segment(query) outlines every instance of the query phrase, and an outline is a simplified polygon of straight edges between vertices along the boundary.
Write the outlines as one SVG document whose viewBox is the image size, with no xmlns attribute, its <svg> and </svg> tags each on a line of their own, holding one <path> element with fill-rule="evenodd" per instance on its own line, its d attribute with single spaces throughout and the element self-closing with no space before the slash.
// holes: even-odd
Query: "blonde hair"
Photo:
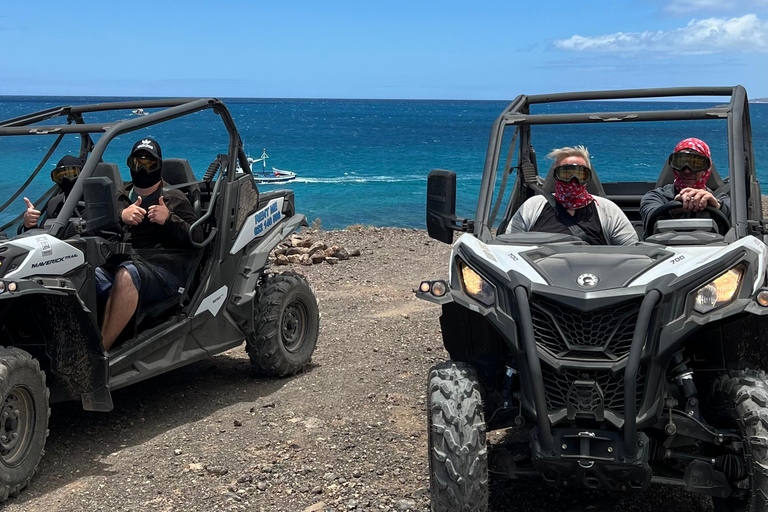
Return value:
<svg viewBox="0 0 768 512">
<path fill-rule="evenodd" d="M 565 147 L 554 149 L 547 155 L 547 158 L 554 160 L 555 164 L 564 159 L 570 157 L 579 157 L 583 158 L 587 166 L 592 170 L 592 166 L 588 149 L 582 145 L 571 147 Z"/>
</svg>

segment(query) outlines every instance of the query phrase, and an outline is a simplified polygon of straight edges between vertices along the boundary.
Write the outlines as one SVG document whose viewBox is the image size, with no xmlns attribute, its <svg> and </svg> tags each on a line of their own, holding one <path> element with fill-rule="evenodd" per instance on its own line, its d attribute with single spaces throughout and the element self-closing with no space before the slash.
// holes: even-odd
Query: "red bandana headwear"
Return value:
<svg viewBox="0 0 768 512">
<path fill-rule="evenodd" d="M 593 201 L 593 196 L 587 192 L 586 185 L 581 185 L 575 179 L 568 183 L 560 181 L 555 181 L 555 199 L 567 209 L 578 209 L 586 206 Z"/>
<path fill-rule="evenodd" d="M 678 143 L 674 149 L 674 153 L 686 149 L 690 149 L 699 153 L 711 159 L 711 154 L 709 146 L 702 140 L 695 138 L 687 138 Z M 695 184 L 689 188 L 702 189 L 706 189 L 706 184 L 711 174 L 711 168 L 709 168 L 699 176 Z M 679 193 L 682 189 L 687 188 L 683 183 L 678 174 L 678 172 L 673 170 L 674 176 L 674 184 L 675 190 Z"/>
</svg>

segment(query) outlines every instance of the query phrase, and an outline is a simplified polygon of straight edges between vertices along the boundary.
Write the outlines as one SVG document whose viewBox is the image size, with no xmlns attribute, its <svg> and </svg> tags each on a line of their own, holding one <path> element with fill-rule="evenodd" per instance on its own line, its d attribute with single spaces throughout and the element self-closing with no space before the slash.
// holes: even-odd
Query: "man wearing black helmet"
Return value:
<svg viewBox="0 0 768 512">
<path fill-rule="evenodd" d="M 143 310 L 150 310 L 178 300 L 186 281 L 188 268 L 194 249 L 190 243 L 190 228 L 197 218 L 189 201 L 183 193 L 176 189 L 164 190 L 164 183 L 161 178 L 162 156 L 159 144 L 154 139 L 146 138 L 136 142 L 127 160 L 132 179 L 117 193 L 123 230 L 123 242 L 130 243 L 137 254 L 130 260 L 120 263 L 113 273 L 100 267 L 96 272 L 99 296 L 104 297 L 108 294 L 102 329 L 102 341 L 105 351 L 110 348 L 139 307 Z M 199 227 L 192 231 L 192 239 L 199 244 L 203 239 L 203 230 Z"/>
<path fill-rule="evenodd" d="M 83 163 L 79 158 L 69 155 L 62 158 L 51 173 L 51 178 L 53 182 L 57 184 L 62 192 L 52 197 L 48 202 L 46 209 L 46 219 L 55 219 L 58 215 L 62 207 L 74 185 L 83 167 Z M 19 233 L 37 227 L 40 218 L 42 214 L 32 203 L 27 197 L 23 197 L 27 207 L 23 217 L 23 222 L 19 227 Z"/>
</svg>

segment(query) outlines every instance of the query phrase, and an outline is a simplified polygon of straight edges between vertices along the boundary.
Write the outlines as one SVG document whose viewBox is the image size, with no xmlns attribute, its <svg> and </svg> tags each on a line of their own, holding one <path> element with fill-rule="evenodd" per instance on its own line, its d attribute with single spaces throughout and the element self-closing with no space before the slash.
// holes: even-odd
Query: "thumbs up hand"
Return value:
<svg viewBox="0 0 768 512">
<path fill-rule="evenodd" d="M 25 228 L 29 229 L 35 227 L 39 220 L 41 213 L 39 210 L 37 210 L 28 198 L 24 197 L 27 208 L 24 214 L 23 220 Z"/>
<path fill-rule="evenodd" d="M 148 215 L 150 222 L 159 224 L 164 225 L 170 216 L 170 211 L 165 204 L 163 196 L 160 195 L 158 205 L 150 206 Z"/>
<path fill-rule="evenodd" d="M 142 198 L 139 196 L 135 203 L 132 204 L 123 210 L 121 214 L 121 218 L 124 223 L 130 225 L 137 225 L 142 222 L 146 214 L 147 213 L 145 209 L 141 208 Z"/>
</svg>

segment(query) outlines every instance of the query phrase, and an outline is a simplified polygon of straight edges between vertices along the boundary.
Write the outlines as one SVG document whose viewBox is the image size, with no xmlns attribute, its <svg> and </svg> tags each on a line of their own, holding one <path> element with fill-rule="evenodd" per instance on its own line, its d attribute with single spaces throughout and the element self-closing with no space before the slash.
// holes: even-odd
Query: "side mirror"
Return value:
<svg viewBox="0 0 768 512">
<path fill-rule="evenodd" d="M 91 232 L 116 227 L 119 223 L 115 194 L 115 186 L 113 181 L 106 177 L 90 177 L 85 180 L 83 186 L 83 196 L 86 207 L 85 214 L 86 221 L 85 232 Z"/>
<path fill-rule="evenodd" d="M 469 226 L 465 219 L 459 219 L 455 216 L 456 198 L 456 175 L 454 171 L 434 170 L 428 174 L 427 191 L 426 220 L 428 233 L 430 237 L 448 244 L 453 243 L 453 231 L 466 231 Z"/>
</svg>

